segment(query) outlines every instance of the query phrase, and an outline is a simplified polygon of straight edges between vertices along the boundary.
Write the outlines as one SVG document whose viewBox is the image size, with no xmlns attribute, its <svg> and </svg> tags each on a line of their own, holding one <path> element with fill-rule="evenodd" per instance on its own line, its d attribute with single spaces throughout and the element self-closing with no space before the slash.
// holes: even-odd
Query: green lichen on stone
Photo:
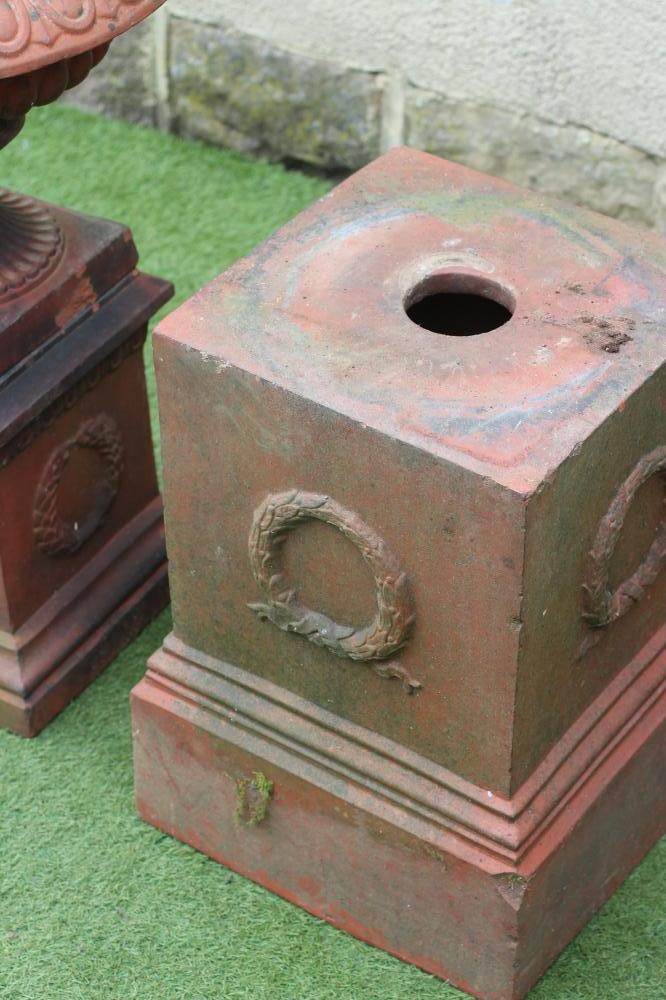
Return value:
<svg viewBox="0 0 666 1000">
<path fill-rule="evenodd" d="M 652 200 L 659 167 L 657 159 L 645 151 L 614 138 L 572 123 L 561 124 L 518 109 L 462 100 L 436 92 L 409 86 L 405 96 L 405 143 L 549 195 L 556 196 L 629 221 L 652 224 L 654 211 Z"/>
<path fill-rule="evenodd" d="M 207 25 L 174 16 L 170 29 L 170 73 L 175 125 L 179 132 L 255 155 L 298 160 L 329 169 L 353 169 L 366 163 L 379 153 L 381 90 L 378 75 L 297 53 L 222 26 Z"/>
<path fill-rule="evenodd" d="M 234 819 L 237 825 L 259 825 L 266 817 L 270 800 L 273 790 L 273 784 L 262 772 L 253 772 L 252 778 L 236 779 L 236 805 L 234 813 Z"/>
</svg>

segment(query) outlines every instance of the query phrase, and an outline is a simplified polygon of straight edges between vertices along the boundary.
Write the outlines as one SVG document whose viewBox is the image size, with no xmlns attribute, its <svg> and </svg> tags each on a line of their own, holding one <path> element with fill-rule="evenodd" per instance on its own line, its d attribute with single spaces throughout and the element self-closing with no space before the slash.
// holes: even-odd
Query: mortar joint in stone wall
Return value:
<svg viewBox="0 0 666 1000">
<path fill-rule="evenodd" d="M 163 6 L 153 14 L 153 65 L 156 106 L 156 124 L 159 129 L 166 132 L 171 131 L 172 123 L 172 116 L 170 96 L 169 39 L 169 26 L 170 14 L 167 8 Z"/>
</svg>

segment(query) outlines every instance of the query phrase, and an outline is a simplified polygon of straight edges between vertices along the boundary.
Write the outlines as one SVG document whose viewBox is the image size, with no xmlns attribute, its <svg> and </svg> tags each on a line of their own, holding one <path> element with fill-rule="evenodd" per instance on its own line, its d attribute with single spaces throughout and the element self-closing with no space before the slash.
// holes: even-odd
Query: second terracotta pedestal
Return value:
<svg viewBox="0 0 666 1000">
<path fill-rule="evenodd" d="M 120 225 L 66 211 L 4 191 L 0 203 L 6 230 L 8 213 L 13 213 L 19 249 L 30 254 L 24 275 L 14 264 L 17 246 L 6 247 L 0 270 L 3 297 L 0 345 L 0 725 L 24 735 L 34 735 L 112 660 L 117 653 L 168 600 L 161 503 L 154 466 L 142 352 L 148 320 L 172 292 L 168 283 L 136 271 L 137 255 L 128 230 Z"/>
</svg>

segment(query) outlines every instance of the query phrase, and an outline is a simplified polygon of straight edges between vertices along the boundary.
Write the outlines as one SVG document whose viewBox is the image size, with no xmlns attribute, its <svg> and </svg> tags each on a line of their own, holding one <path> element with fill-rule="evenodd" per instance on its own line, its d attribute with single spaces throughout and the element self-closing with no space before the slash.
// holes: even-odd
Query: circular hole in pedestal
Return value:
<svg viewBox="0 0 666 1000">
<path fill-rule="evenodd" d="M 429 331 L 444 335 L 461 337 L 478 335 L 501 327 L 510 320 L 515 309 L 515 299 L 511 292 L 497 283 L 482 276 L 457 273 L 432 275 L 419 283 L 407 296 L 404 304 L 407 315 L 412 322 Z"/>
</svg>

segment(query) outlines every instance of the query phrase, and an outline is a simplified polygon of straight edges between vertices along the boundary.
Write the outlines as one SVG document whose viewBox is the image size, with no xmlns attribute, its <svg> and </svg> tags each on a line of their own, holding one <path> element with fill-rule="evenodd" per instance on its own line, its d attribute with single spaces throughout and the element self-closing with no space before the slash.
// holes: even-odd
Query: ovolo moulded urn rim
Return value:
<svg viewBox="0 0 666 1000">
<path fill-rule="evenodd" d="M 0 79 L 18 76 L 105 45 L 115 37 L 125 32 L 160 7 L 164 0 L 0 0 Z"/>
</svg>

